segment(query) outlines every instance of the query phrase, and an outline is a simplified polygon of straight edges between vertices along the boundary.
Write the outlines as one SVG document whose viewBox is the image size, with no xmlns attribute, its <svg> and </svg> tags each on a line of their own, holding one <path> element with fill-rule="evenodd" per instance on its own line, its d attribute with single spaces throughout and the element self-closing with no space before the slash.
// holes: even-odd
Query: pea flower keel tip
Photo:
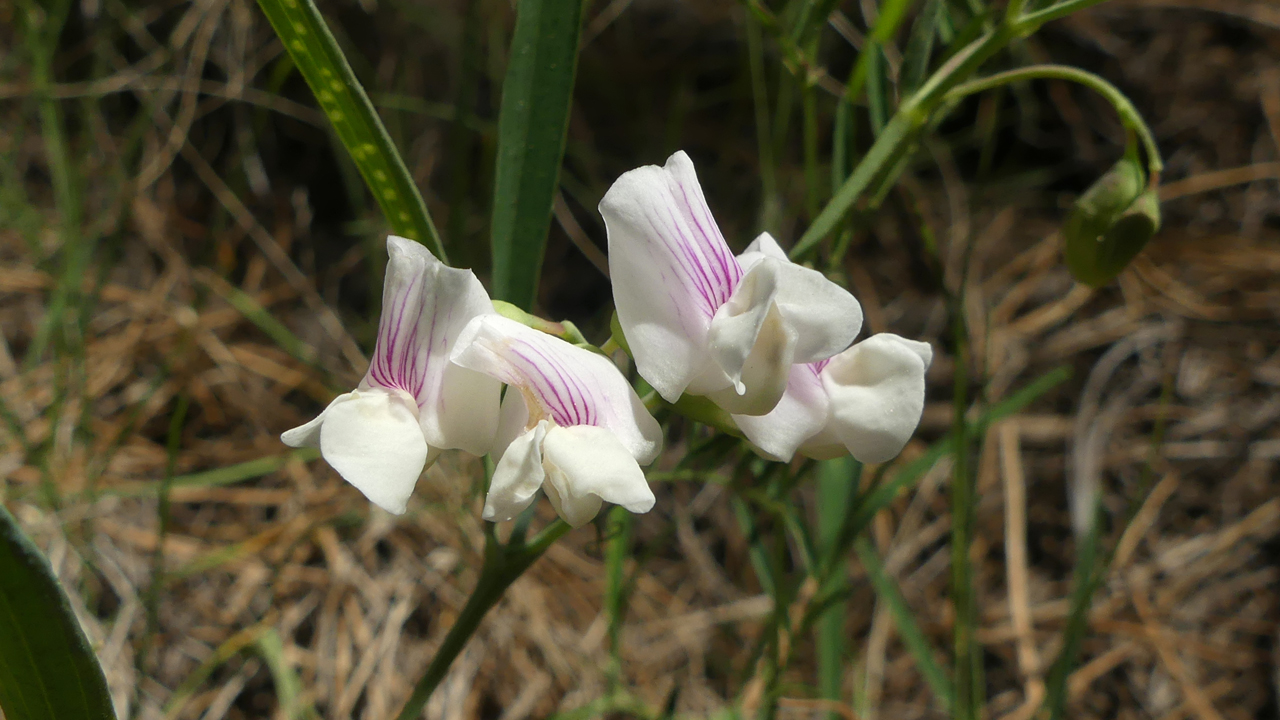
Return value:
<svg viewBox="0 0 1280 720">
<path fill-rule="evenodd" d="M 861 307 L 849 293 L 818 272 L 790 262 L 773 238 L 764 233 L 741 256 L 734 256 L 713 219 L 688 155 L 677 151 L 663 167 L 645 166 L 621 175 L 599 205 L 608 230 L 609 258 L 617 314 L 640 374 L 670 403 L 685 393 L 708 396 L 727 411 L 747 415 L 763 415 L 775 408 L 786 388 L 791 365 L 825 360 L 848 347 L 862 326 Z"/>
<path fill-rule="evenodd" d="M 462 333 L 451 356 L 454 363 L 489 376 L 510 386 L 502 403 L 498 434 L 491 454 L 498 459 L 483 512 L 487 521 L 510 521 L 532 503 L 541 488 L 559 515 L 572 526 L 581 526 L 595 517 L 605 501 L 618 504 L 637 514 L 649 511 L 656 501 L 639 465 L 651 463 L 661 449 L 662 430 L 616 367 L 604 357 L 496 314 L 475 318 Z"/>
<path fill-rule="evenodd" d="M 480 456 L 490 449 L 498 426 L 500 382 L 449 361 L 449 356 L 466 324 L 474 318 L 495 314 L 487 293 L 471 271 L 447 267 L 417 242 L 391 235 L 387 242 L 389 258 L 384 284 L 383 306 L 374 353 L 367 373 L 354 391 L 338 396 L 316 419 L 282 434 L 282 442 L 293 447 L 318 447 L 326 461 L 377 505 L 393 513 L 401 514 L 421 472 L 444 449 L 461 449 Z"/>
<path fill-rule="evenodd" d="M 884 332 L 867 338 L 827 361 L 793 366 L 784 396 L 773 411 L 763 416 L 732 416 L 746 438 L 767 455 L 778 460 L 790 460 L 796 452 L 823 460 L 849 454 L 863 462 L 885 462 L 898 454 L 917 427 L 924 408 L 925 374 L 933 358 L 930 345 Z"/>
</svg>

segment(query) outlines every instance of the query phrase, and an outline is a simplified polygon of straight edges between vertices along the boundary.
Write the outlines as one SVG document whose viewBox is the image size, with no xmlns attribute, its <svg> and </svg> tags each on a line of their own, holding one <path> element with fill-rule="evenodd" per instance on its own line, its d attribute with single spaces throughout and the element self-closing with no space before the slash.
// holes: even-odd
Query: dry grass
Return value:
<svg viewBox="0 0 1280 720">
<path fill-rule="evenodd" d="M 47 553 L 78 601 L 122 717 L 247 718 L 315 711 L 324 718 L 386 718 L 397 710 L 475 583 L 482 541 L 475 462 L 450 454 L 427 473 L 403 519 L 376 511 L 322 462 L 285 454 L 277 439 L 363 372 L 359 341 L 367 340 L 368 246 L 344 240 L 330 197 L 318 197 L 305 172 L 330 171 L 312 109 L 262 88 L 277 52 L 250 2 L 207 0 L 188 6 L 161 6 L 129 33 L 152 53 L 89 79 L 57 86 L 61 97 L 120 91 L 144 108 L 139 161 L 128 164 L 118 100 L 68 108 L 84 158 L 85 235 L 101 238 L 92 273 L 68 287 L 85 322 L 55 325 L 56 351 L 24 363 L 59 281 L 57 214 L 31 103 L 0 104 L 0 148 L 29 202 L 8 201 L 0 239 L 0 397 L 9 420 L 0 431 L 0 495 Z M 1041 697 L 1066 614 L 1073 543 L 1068 500 L 1097 487 L 1113 520 L 1150 472 L 1152 490 L 1117 545 L 1115 567 L 1093 606 L 1083 664 L 1071 678 L 1072 718 L 1236 719 L 1276 713 L 1277 537 L 1280 532 L 1280 170 L 1280 39 L 1266 3 L 1141 1 L 1113 5 L 1063 23 L 1028 52 L 1086 62 L 1132 92 L 1156 129 L 1167 157 L 1165 230 L 1116 285 L 1094 292 L 1073 284 L 1058 260 L 1056 198 L 966 183 L 945 150 L 903 190 L 939 232 L 953 283 L 967 277 L 968 316 L 989 402 L 1064 362 L 1077 370 L 1074 381 L 982 438 L 976 561 L 991 718 L 1028 718 Z M 750 686 L 750 649 L 773 609 L 747 561 L 747 543 L 719 484 L 673 480 L 637 526 L 636 577 L 622 635 L 622 685 L 651 708 L 673 698 L 680 715 L 712 715 Z M 600 534 L 589 527 L 567 536 L 506 594 L 431 701 L 430 717 L 520 720 L 584 706 L 606 696 L 609 679 Z M 848 274 L 871 328 L 935 341 L 932 400 L 907 460 L 948 427 L 950 371 L 940 295 L 915 278 L 915 220 L 892 204 L 853 250 Z M 872 537 L 936 648 L 949 642 L 946 462 L 875 520 Z M 575 117 L 576 168 L 586 189 L 558 207 L 543 304 L 553 312 L 591 317 L 603 285 L 569 243 L 601 239 L 586 202 L 621 166 L 659 159 L 646 148 L 619 150 L 618 130 L 592 132 L 610 113 L 590 106 Z M 844 688 L 864 719 L 941 717 L 860 567 L 850 563 L 855 588 L 845 621 L 856 653 Z M 676 48 L 653 61 L 658 71 L 687 56 L 689 36 L 733 37 L 721 6 L 697 14 L 655 3 L 602 3 L 581 80 L 594 93 L 599 63 L 626 57 L 626 33 L 663 32 Z M 714 209 L 733 230 L 753 224 L 731 192 L 759 193 L 752 179 L 729 179 L 751 149 L 749 135 L 718 137 L 713 111 L 693 111 L 685 139 L 721 159 L 705 174 Z M 1055 84 L 1044 92 L 1076 168 L 1105 166 L 1117 127 L 1094 99 Z M 853 712 L 813 699 L 812 639 L 798 636 L 781 717 Z M 446 122 L 406 121 L 410 162 L 423 180 L 445 161 Z M 230 300 L 249 296 L 301 340 L 292 353 Z M 279 457 L 277 469 L 223 485 L 190 473 Z M 383 30 L 397 10 L 342 7 L 343 15 Z M 411 52 L 417 60 L 451 56 L 447 27 Z M 32 91 L 9 57 L 3 95 L 28 101 Z M 176 473 L 168 527 L 157 522 L 158 483 Z M 124 200 L 109 181 L 120 166 L 137 170 Z M 272 107 L 272 127 L 253 126 L 245 103 Z M 407 89 L 429 96 L 434 77 L 410 69 Z M 178 404 L 190 403 L 172 454 L 166 448 Z M 731 58 L 707 57 L 693 76 L 740 62 L 740 47 Z M 734 100 L 716 108 L 749 125 L 749 108 Z M 386 55 L 373 72 L 403 78 Z M 958 272 L 965 244 L 973 243 L 968 273 Z"/>
</svg>

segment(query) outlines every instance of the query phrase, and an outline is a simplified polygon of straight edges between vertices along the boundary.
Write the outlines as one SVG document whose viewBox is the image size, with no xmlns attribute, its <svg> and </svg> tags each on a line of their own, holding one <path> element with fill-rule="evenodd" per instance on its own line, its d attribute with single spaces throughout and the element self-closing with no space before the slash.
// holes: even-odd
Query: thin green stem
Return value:
<svg viewBox="0 0 1280 720">
<path fill-rule="evenodd" d="M 956 85 L 944 95 L 943 103 L 951 103 L 969 95 L 1000 87 L 1012 83 L 1035 79 L 1056 79 L 1078 83 L 1095 91 L 1110 103 L 1116 111 L 1125 127 L 1138 135 L 1146 149 L 1149 173 L 1157 182 L 1163 166 L 1153 133 L 1129 99 L 1113 85 L 1101 77 L 1077 68 L 1063 65 L 1043 64 L 1009 70 Z"/>
<path fill-rule="evenodd" d="M 1035 32 L 1042 25 L 1049 22 L 1102 3 L 1108 0 L 1069 0 L 1023 16 L 1016 23 L 1024 30 L 1024 36 Z"/>
<path fill-rule="evenodd" d="M 949 92 L 972 74 L 990 57 L 1016 39 L 1030 35 L 1045 23 L 1106 0 L 1069 0 L 1052 7 L 1014 19 L 1008 17 L 996 27 L 992 28 L 957 52 L 949 59 L 911 96 L 903 101 L 865 156 L 792 249 L 789 256 L 796 259 L 806 256 L 825 238 L 832 234 L 849 211 L 868 189 L 876 189 L 895 179 L 902 165 L 899 161 L 907 152 L 917 133 L 929 123 L 934 114 L 944 103 Z M 1157 157 L 1153 142 L 1147 146 L 1153 157 Z"/>
<path fill-rule="evenodd" d="M 465 647 L 486 614 L 502 596 L 506 589 L 556 541 L 572 528 L 562 520 L 558 519 L 537 534 L 531 541 L 521 544 L 501 545 L 493 533 L 486 533 L 485 559 L 477 585 L 423 675 L 419 680 L 399 716 L 399 720 L 409 720 L 420 717 L 429 698 L 446 674 L 451 664 Z"/>
<path fill-rule="evenodd" d="M 760 169 L 763 200 L 760 223 L 767 230 L 775 230 L 776 214 L 772 209 L 779 207 L 776 166 L 773 149 L 771 122 L 768 104 L 768 90 L 763 57 L 763 42 L 759 20 L 753 13 L 746 16 L 746 32 Z"/>
</svg>

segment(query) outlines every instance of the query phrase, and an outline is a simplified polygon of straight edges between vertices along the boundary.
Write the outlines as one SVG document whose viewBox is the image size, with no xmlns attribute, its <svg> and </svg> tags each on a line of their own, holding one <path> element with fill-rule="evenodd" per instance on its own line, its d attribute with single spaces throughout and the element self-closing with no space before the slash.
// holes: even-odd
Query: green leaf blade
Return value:
<svg viewBox="0 0 1280 720">
<path fill-rule="evenodd" d="M 104 675 L 48 563 L 36 547 L 22 532 L 11 515 L 0 505 L 0 706 L 7 720 L 114 720 L 114 713 Z"/>
<path fill-rule="evenodd" d="M 536 297 L 559 172 L 565 148 L 581 27 L 582 3 L 575 0 L 522 0 L 519 4 L 498 123 L 498 145 L 492 218 L 491 222 L 494 297 L 530 311 Z"/>
<path fill-rule="evenodd" d="M 344 146 L 348 151 L 383 212 L 393 233 L 424 243 L 442 261 L 447 262 L 443 244 L 422 197 L 400 154 L 396 149 L 373 105 L 348 63 L 313 0 L 258 0 L 260 6 L 309 86 Z"/>
</svg>

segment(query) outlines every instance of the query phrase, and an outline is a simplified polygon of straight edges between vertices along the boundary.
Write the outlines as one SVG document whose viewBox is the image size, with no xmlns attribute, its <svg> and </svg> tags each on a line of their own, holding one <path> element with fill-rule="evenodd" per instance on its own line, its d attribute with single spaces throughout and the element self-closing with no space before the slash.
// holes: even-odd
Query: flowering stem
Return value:
<svg viewBox="0 0 1280 720">
<path fill-rule="evenodd" d="M 464 648 L 489 610 L 495 605 L 509 586 L 519 577 L 557 540 L 572 528 L 562 520 L 557 519 L 528 542 L 515 541 L 507 545 L 500 544 L 492 533 L 486 533 L 485 559 L 477 585 L 399 715 L 399 720 L 410 720 L 420 717 L 429 698 L 446 674 L 452 663 Z"/>
<path fill-rule="evenodd" d="M 1006 16 L 1003 22 L 969 44 L 948 59 L 915 94 L 904 100 L 868 152 L 792 249 L 790 255 L 793 259 L 802 257 L 810 252 L 836 229 L 847 213 L 868 189 L 878 188 L 896 177 L 901 159 L 911 147 L 918 132 L 929 123 L 935 112 L 943 106 L 949 92 L 976 71 L 981 64 L 1012 41 L 1031 35 L 1047 22 L 1106 0 L 1068 0 L 1043 10 L 1018 17 Z"/>
<path fill-rule="evenodd" d="M 1011 83 L 1033 79 L 1056 79 L 1074 82 L 1086 86 L 1101 95 L 1113 106 L 1125 127 L 1138 135 L 1146 150 L 1149 174 L 1153 182 L 1157 182 L 1162 169 L 1160 154 L 1152 132 L 1129 99 L 1113 85 L 1097 75 L 1070 66 L 1043 64 L 1009 70 L 959 84 L 946 93 L 944 102 L 949 103 L 969 95 Z"/>
</svg>

